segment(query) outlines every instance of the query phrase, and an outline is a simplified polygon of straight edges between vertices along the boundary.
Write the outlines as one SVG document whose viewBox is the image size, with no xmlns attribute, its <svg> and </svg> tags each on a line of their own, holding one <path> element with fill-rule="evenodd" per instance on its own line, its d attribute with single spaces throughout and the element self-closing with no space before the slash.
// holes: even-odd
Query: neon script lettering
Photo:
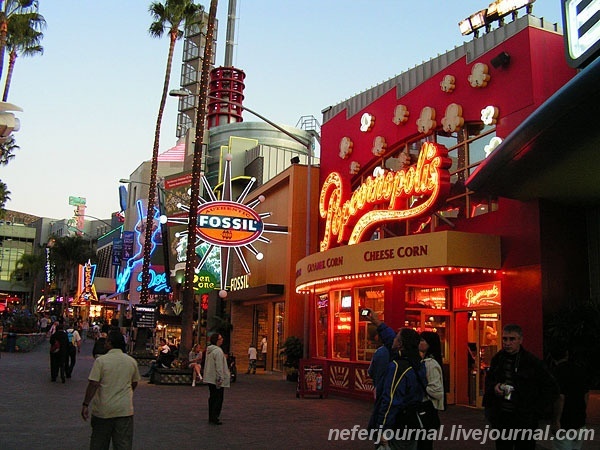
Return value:
<svg viewBox="0 0 600 450">
<path fill-rule="evenodd" d="M 448 170 L 452 161 L 447 157 L 448 151 L 445 147 L 436 143 L 426 142 L 422 147 L 416 164 L 397 172 L 386 171 L 376 176 L 369 176 L 352 194 L 349 199 L 345 199 L 348 189 L 339 173 L 331 173 L 325 181 L 321 190 L 319 208 L 321 218 L 325 219 L 324 237 L 320 244 L 320 250 L 324 251 L 331 247 L 334 238 L 338 244 L 346 243 L 351 245 L 362 241 L 366 234 L 373 226 L 393 220 L 404 220 L 424 215 L 430 211 L 448 194 L 450 186 Z M 412 202 L 413 197 L 419 201 Z M 380 209 L 373 209 L 376 205 Z"/>
</svg>

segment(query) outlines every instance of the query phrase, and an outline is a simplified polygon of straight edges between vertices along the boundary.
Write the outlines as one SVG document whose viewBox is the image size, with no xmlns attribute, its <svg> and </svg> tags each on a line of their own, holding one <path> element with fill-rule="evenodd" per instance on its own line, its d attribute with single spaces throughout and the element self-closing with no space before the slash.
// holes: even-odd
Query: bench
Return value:
<svg viewBox="0 0 600 450">
<path fill-rule="evenodd" d="M 151 381 L 155 384 L 168 384 L 177 385 L 175 384 L 191 385 L 192 381 L 192 375 L 193 371 L 189 368 L 156 368 L 152 375 Z"/>
</svg>

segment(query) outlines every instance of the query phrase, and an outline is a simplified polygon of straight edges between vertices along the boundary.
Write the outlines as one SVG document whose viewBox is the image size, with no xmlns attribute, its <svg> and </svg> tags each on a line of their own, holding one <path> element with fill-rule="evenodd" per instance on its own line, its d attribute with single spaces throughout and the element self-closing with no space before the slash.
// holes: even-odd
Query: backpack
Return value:
<svg viewBox="0 0 600 450">
<path fill-rule="evenodd" d="M 71 347 L 75 345 L 74 338 L 73 329 L 70 329 L 66 330 L 68 338 L 69 346 Z"/>
</svg>

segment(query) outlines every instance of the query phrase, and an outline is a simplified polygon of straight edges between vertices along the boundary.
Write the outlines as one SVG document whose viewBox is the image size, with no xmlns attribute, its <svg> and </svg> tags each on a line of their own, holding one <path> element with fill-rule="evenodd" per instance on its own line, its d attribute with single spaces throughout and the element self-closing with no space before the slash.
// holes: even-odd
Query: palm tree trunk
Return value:
<svg viewBox="0 0 600 450">
<path fill-rule="evenodd" d="M 176 40 L 176 35 L 170 35 L 170 42 L 162 94 L 156 124 L 150 175 L 147 210 L 142 272 L 142 288 L 140 298 L 140 303 L 147 303 L 149 299 L 149 293 L 148 289 L 149 279 L 150 257 L 152 241 L 157 185 L 157 178 L 158 160 L 160 140 L 161 125 L 168 92 L 172 65 L 172 61 Z"/>
<path fill-rule="evenodd" d="M 179 354 L 186 356 L 191 349 L 193 342 L 193 315 L 195 300 L 193 278 L 196 256 L 196 228 L 199 197 L 202 151 L 202 142 L 205 126 L 209 71 L 212 59 L 214 32 L 218 0 L 211 0 L 207 28 L 200 83 L 200 89 L 197 109 L 194 151 L 192 170 L 190 205 L 188 224 L 188 236 L 185 277 L 183 297 L 182 328 L 180 350 Z M 226 289 L 223 285 L 220 289 Z"/>
<path fill-rule="evenodd" d="M 15 51 L 11 51 L 9 57 L 9 64 L 7 74 L 2 101 L 6 102 L 8 98 L 8 94 L 14 69 L 15 61 L 16 63 L 17 54 Z"/>
<path fill-rule="evenodd" d="M 2 77 L 4 62 L 5 48 L 6 48 L 8 29 L 8 25 L 7 18 L 5 13 L 2 9 L 2 2 L 0 2 L 0 78 Z"/>
</svg>

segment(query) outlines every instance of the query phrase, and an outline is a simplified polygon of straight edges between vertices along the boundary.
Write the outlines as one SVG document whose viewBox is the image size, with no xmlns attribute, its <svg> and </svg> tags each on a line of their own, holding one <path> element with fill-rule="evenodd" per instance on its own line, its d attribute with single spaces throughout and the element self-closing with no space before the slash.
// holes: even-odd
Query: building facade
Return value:
<svg viewBox="0 0 600 450">
<path fill-rule="evenodd" d="M 541 357 L 543 344 L 543 317 L 574 296 L 588 296 L 584 264 L 561 264 L 586 248 L 581 236 L 572 234 L 557 243 L 563 229 L 552 225 L 551 218 L 559 212 L 555 206 L 534 201 L 523 202 L 467 188 L 466 180 L 504 138 L 576 74 L 565 62 L 563 38 L 558 27 L 528 14 L 324 111 L 322 132 L 319 252 L 302 259 L 296 267 L 296 291 L 310 296 L 310 358 L 325 368 L 328 389 L 342 394 L 372 398 L 373 385 L 366 372 L 376 345 L 371 338 L 375 329 L 359 317 L 363 308 L 373 310 L 390 326 L 436 331 L 441 336 L 448 402 L 481 406 L 485 377 L 492 355 L 499 349 L 502 324 L 517 323 L 524 327 L 527 348 Z"/>
</svg>

